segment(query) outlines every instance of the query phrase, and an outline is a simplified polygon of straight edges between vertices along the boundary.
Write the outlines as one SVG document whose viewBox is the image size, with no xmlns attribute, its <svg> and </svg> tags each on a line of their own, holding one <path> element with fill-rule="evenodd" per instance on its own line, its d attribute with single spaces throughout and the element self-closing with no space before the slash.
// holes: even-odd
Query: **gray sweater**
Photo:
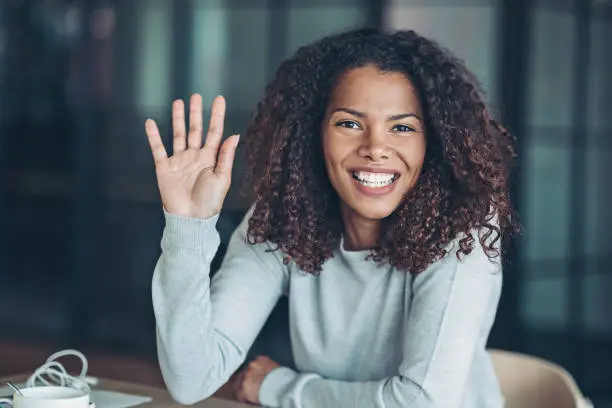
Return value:
<svg viewBox="0 0 612 408">
<path fill-rule="evenodd" d="M 409 408 L 441 407 L 497 408 L 503 406 L 503 399 L 485 345 L 496 314 L 502 279 L 500 263 L 489 260 L 479 245 L 468 255 L 458 260 L 455 254 L 457 239 L 449 245 L 450 253 L 416 277 L 387 266 L 379 267 L 372 261 L 366 261 L 367 251 L 348 252 L 340 245 L 319 276 L 304 273 L 293 263 L 284 266 L 281 252 L 266 252 L 267 244 L 249 245 L 246 241 L 248 215 L 233 235 L 221 270 L 209 280 L 210 263 L 218 248 L 217 217 L 201 220 L 165 214 L 166 223 L 161 244 L 162 252 L 153 277 L 153 303 L 156 320 L 159 363 L 165 382 L 172 396 L 180 403 L 191 404 L 209 396 L 222 386 L 245 359 L 246 354 L 279 298 L 284 295 L 289 296 L 291 347 L 298 372 L 286 367 L 277 368 L 266 377 L 259 392 L 260 401 L 264 406 L 290 408 Z"/>
</svg>

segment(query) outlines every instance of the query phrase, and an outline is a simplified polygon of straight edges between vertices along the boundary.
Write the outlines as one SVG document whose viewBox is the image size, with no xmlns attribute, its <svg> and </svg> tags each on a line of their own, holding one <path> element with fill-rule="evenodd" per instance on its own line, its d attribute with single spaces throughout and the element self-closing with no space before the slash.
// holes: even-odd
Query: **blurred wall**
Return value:
<svg viewBox="0 0 612 408">
<path fill-rule="evenodd" d="M 150 280 L 159 251 L 163 220 L 151 156 L 144 131 L 145 118 L 156 118 L 166 142 L 171 140 L 170 109 L 172 100 L 200 92 L 208 103 L 219 93 L 229 100 L 225 134 L 243 132 L 266 85 L 282 60 L 304 45 L 321 36 L 351 28 L 379 25 L 379 5 L 372 1 L 184 0 L 9 0 L 0 2 L 0 196 L 0 323 L 8 337 L 77 346 L 85 344 L 152 355 L 155 347 L 150 291 Z M 243 164 L 239 150 L 234 180 L 219 226 L 224 243 L 250 202 L 239 194 Z"/>
</svg>

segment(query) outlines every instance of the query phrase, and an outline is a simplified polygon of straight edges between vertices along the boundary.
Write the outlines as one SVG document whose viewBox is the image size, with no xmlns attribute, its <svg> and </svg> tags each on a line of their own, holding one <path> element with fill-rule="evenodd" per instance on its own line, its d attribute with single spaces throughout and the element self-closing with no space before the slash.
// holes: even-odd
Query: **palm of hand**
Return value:
<svg viewBox="0 0 612 408">
<path fill-rule="evenodd" d="M 205 144 L 202 148 L 202 103 L 200 95 L 195 95 L 191 98 L 190 109 L 190 125 L 188 138 L 185 129 L 184 106 L 182 101 L 175 101 L 173 105 L 174 154 L 169 158 L 161 141 L 157 126 L 153 120 L 147 120 L 146 129 L 155 162 L 156 174 L 163 205 L 169 213 L 190 217 L 205 218 L 211 217 L 220 211 L 231 182 L 231 173 L 238 137 L 234 135 L 221 144 L 225 106 L 225 100 L 218 96 L 213 103 L 211 118 Z"/>
</svg>

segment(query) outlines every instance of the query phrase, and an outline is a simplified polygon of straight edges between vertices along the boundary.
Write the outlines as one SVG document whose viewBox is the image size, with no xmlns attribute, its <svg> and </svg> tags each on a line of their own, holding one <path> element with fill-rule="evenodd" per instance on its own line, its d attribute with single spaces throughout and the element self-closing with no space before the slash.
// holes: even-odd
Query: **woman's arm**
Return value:
<svg viewBox="0 0 612 408">
<path fill-rule="evenodd" d="M 161 244 L 162 252 L 154 273 L 152 291 L 156 325 L 159 363 L 166 384 L 173 398 L 182 404 L 191 404 L 208 397 L 221 387 L 244 360 L 247 352 L 277 301 L 285 289 L 287 277 L 281 256 L 277 252 L 267 253 L 265 245 L 250 245 L 245 241 L 249 215 L 232 236 L 225 259 L 220 270 L 210 282 L 209 276 L 210 264 L 219 246 L 219 236 L 215 228 L 217 216 L 206 219 L 186 218 L 165 213 L 166 223 Z"/>
<path fill-rule="evenodd" d="M 472 252 L 458 261 L 453 250 L 443 259 L 415 278 L 413 282 L 413 298 L 404 338 L 404 357 L 396 376 L 379 381 L 355 383 L 325 379 L 313 374 L 298 374 L 285 367 L 274 370 L 265 379 L 259 392 L 259 397 L 262 405 L 287 408 L 345 408 L 366 407 L 391 408 L 460 407 L 476 348 L 484 347 L 483 331 L 488 332 L 493 321 L 501 287 L 501 268 L 499 262 L 491 262 L 478 244 Z"/>
</svg>

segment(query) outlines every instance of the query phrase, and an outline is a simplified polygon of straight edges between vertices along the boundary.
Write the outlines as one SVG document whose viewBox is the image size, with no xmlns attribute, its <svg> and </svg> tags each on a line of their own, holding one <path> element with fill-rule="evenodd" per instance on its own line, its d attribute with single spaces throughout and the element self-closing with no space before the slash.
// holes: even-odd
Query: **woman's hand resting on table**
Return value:
<svg viewBox="0 0 612 408">
<path fill-rule="evenodd" d="M 191 96 L 189 115 L 189 129 L 188 136 L 186 130 L 184 104 L 182 100 L 174 101 L 172 108 L 173 136 L 173 155 L 168 157 L 155 121 L 148 119 L 145 125 L 148 138 L 154 159 L 158 184 L 164 208 L 170 213 L 187 217 L 208 218 L 217 214 L 221 209 L 231 182 L 231 173 L 239 136 L 234 134 L 221 144 L 226 106 L 225 99 L 219 95 L 213 102 L 209 126 L 204 145 L 202 147 L 203 117 L 202 97 L 198 94 Z"/>
<path fill-rule="evenodd" d="M 255 404 L 259 405 L 259 391 L 266 376 L 272 371 L 280 365 L 266 356 L 259 356 L 248 364 L 245 368 L 238 372 L 234 384 L 235 397 L 239 402 Z"/>
</svg>

